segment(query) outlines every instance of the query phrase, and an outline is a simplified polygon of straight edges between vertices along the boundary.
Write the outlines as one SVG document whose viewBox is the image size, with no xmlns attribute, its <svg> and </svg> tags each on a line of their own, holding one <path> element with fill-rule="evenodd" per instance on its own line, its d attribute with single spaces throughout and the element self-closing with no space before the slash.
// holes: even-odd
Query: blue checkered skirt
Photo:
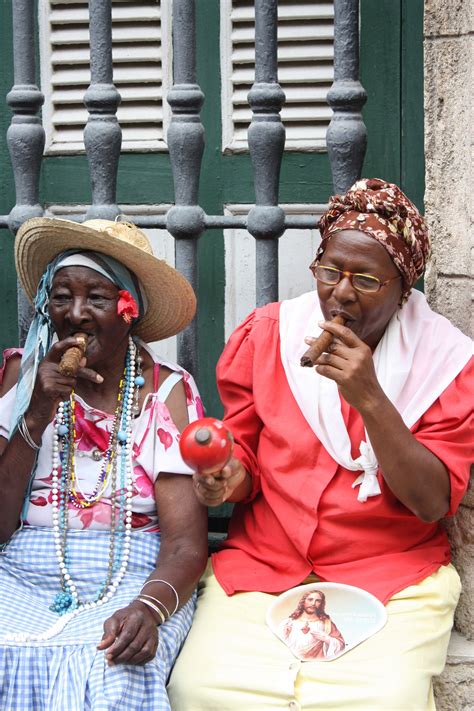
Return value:
<svg viewBox="0 0 474 711">
<path fill-rule="evenodd" d="M 170 711 L 166 689 L 167 678 L 190 627 L 195 605 L 194 597 L 159 628 L 159 645 L 155 659 L 143 666 L 123 664 L 109 667 L 103 653 L 96 648 L 103 634 L 103 622 L 117 610 L 127 605 L 138 593 L 145 580 L 155 567 L 161 538 L 157 533 L 133 532 L 131 540 L 131 553 L 126 575 L 111 600 L 98 607 L 82 611 L 70 620 L 63 630 L 47 641 L 14 642 L 4 639 L 9 633 L 22 632 L 38 634 L 47 631 L 59 618 L 49 608 L 60 587 L 59 571 L 51 529 L 26 527 L 15 535 L 0 558 L 0 709 L 11 711 L 30 709 L 37 711 L 113 711 L 124 708 L 128 711 Z M 92 600 L 107 574 L 109 535 L 106 531 L 70 530 L 68 534 L 69 567 L 81 600 Z"/>
</svg>

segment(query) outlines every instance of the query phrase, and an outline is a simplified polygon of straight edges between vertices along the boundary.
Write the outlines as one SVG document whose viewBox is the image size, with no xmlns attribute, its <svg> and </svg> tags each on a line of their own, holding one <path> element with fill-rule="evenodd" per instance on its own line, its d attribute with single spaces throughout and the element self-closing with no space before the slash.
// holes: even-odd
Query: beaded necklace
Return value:
<svg viewBox="0 0 474 711">
<path fill-rule="evenodd" d="M 108 443 L 103 459 L 98 479 L 91 495 L 84 493 L 81 489 L 76 471 L 76 429 L 75 398 L 73 390 L 69 403 L 69 408 L 71 423 L 69 430 L 70 436 L 67 445 L 69 457 L 68 466 L 71 472 L 71 488 L 69 492 L 69 501 L 77 508 L 86 508 L 94 505 L 101 499 L 107 487 L 110 473 L 114 466 L 117 447 L 117 433 L 122 414 L 123 405 L 124 387 L 126 380 L 126 367 L 119 384 L 118 399 Z"/>
<path fill-rule="evenodd" d="M 111 486 L 111 529 L 109 549 L 109 564 L 106 579 L 99 589 L 93 601 L 80 601 L 77 589 L 68 570 L 67 543 L 68 514 L 67 505 L 72 483 L 66 437 L 70 431 L 71 419 L 67 401 L 59 404 L 54 426 L 52 474 L 52 504 L 53 534 L 61 577 L 62 591 L 56 595 L 50 610 L 60 613 L 60 617 L 50 628 L 41 633 L 10 633 L 4 638 L 21 644 L 52 639 L 63 630 L 70 620 L 82 611 L 100 606 L 112 598 L 126 572 L 130 555 L 132 520 L 133 474 L 131 457 L 132 449 L 132 429 L 133 417 L 138 411 L 138 390 L 146 383 L 140 371 L 141 358 L 134 343 L 130 337 L 125 369 L 124 388 L 120 417 L 115 418 L 121 424 L 116 437 L 115 452 L 110 470 Z M 115 453 L 120 442 L 119 458 Z M 117 471 L 117 460 L 120 460 L 120 472 Z M 138 365 L 138 375 L 134 376 Z"/>
<path fill-rule="evenodd" d="M 51 610 L 62 615 L 76 611 L 80 607 L 89 608 L 104 603 L 112 597 L 126 571 L 130 550 L 133 487 L 132 487 L 131 442 L 134 403 L 136 390 L 141 384 L 140 376 L 136 379 L 137 348 L 130 337 L 123 377 L 120 382 L 116 410 L 104 461 L 97 482 L 91 495 L 86 495 L 81 490 L 78 494 L 78 483 L 75 471 L 75 410 L 73 393 L 68 401 L 59 404 L 57 414 L 53 447 L 52 499 L 53 533 L 61 578 L 61 590 L 54 599 Z M 67 562 L 68 502 L 79 508 L 89 507 L 100 500 L 109 482 L 109 476 L 111 485 L 111 520 L 109 544 L 109 558 L 107 574 L 92 603 L 80 601 L 78 590 L 70 575 Z"/>
</svg>

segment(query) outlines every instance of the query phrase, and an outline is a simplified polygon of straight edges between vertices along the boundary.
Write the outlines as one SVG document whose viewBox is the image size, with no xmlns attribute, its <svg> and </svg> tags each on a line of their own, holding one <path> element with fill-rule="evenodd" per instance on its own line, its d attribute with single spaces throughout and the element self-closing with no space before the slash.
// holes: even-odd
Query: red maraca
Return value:
<svg viewBox="0 0 474 711">
<path fill-rule="evenodd" d="M 224 467 L 231 457 L 233 448 L 233 438 L 231 433 L 221 421 L 212 417 L 205 417 L 191 423 L 182 432 L 179 444 L 181 455 L 185 463 L 191 468 L 198 472 L 203 472 L 207 473 L 218 472 Z"/>
</svg>

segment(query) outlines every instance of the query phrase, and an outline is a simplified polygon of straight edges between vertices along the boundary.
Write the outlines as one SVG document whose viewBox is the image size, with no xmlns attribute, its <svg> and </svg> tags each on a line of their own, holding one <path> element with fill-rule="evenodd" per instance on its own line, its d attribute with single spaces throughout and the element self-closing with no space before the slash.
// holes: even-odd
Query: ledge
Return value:
<svg viewBox="0 0 474 711">
<path fill-rule="evenodd" d="M 447 664 L 449 665 L 466 664 L 472 664 L 474 673 L 474 640 L 469 640 L 457 631 L 453 631 L 448 649 Z"/>
</svg>

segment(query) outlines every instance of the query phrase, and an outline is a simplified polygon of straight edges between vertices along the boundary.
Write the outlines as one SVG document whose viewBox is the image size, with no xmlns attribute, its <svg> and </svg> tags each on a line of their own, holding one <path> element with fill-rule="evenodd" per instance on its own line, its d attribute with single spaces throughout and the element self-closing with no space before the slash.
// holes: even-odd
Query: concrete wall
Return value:
<svg viewBox="0 0 474 711">
<path fill-rule="evenodd" d="M 474 334 L 474 325 L 472 284 L 474 255 L 474 200 L 473 196 L 474 98 L 474 3 L 470 0 L 425 0 L 425 130 L 426 186 L 425 205 L 433 242 L 433 262 L 427 279 L 428 295 L 433 307 L 447 316 L 466 333 Z"/>
<path fill-rule="evenodd" d="M 474 0 L 425 0 L 424 30 L 425 34 L 425 135 L 426 181 L 425 208 L 433 243 L 433 256 L 426 280 L 427 296 L 433 308 L 446 316 L 464 332 L 474 336 L 474 165 L 473 158 L 474 134 Z M 463 580 L 463 592 L 456 614 L 455 624 L 458 632 L 453 635 L 447 667 L 436 683 L 438 710 L 444 711 L 474 710 L 474 484 L 471 480 L 471 486 L 455 519 L 448 523 L 455 564 Z"/>
</svg>

